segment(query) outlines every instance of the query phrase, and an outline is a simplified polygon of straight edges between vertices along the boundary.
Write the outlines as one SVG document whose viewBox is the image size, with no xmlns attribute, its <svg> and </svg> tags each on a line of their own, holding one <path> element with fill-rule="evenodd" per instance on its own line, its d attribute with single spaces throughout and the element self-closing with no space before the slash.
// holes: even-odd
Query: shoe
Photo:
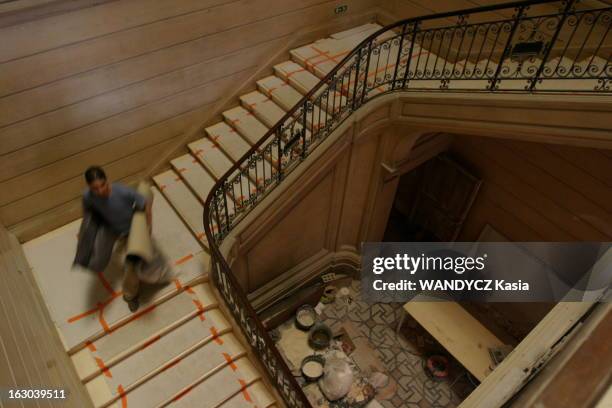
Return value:
<svg viewBox="0 0 612 408">
<path fill-rule="evenodd" d="M 132 312 L 136 312 L 138 310 L 139 306 L 139 301 L 137 297 L 130 300 L 124 299 L 127 302 L 129 310 Z"/>
</svg>

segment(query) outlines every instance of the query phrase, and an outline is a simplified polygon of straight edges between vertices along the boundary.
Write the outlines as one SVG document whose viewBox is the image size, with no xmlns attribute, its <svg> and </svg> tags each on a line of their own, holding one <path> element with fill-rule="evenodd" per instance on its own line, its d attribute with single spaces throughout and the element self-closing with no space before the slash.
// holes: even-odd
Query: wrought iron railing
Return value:
<svg viewBox="0 0 612 408">
<path fill-rule="evenodd" d="M 518 92 L 523 93 L 552 92 L 609 94 L 612 69 L 610 58 L 612 43 L 610 32 L 612 8 L 600 2 L 534 0 L 472 9 L 404 20 L 384 28 L 365 39 L 337 65 L 217 182 L 207 199 L 204 210 L 204 225 L 210 247 L 213 267 L 212 275 L 222 294 L 281 394 L 290 407 L 308 407 L 307 401 L 247 299 L 245 294 L 219 249 L 220 244 L 236 225 L 333 131 L 356 110 L 372 99 L 391 92 L 423 91 L 432 92 Z"/>
</svg>

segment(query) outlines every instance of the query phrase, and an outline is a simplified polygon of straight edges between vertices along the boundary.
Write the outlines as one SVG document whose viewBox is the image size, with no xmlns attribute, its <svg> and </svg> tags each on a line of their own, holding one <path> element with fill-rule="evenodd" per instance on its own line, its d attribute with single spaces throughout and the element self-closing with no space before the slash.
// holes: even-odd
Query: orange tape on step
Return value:
<svg viewBox="0 0 612 408">
<path fill-rule="evenodd" d="M 158 306 L 155 304 L 153 304 L 133 314 L 125 321 L 116 327 L 112 329 L 112 331 L 116 330 L 121 327 L 126 325 L 135 320 L 150 312 L 156 308 Z"/>
<path fill-rule="evenodd" d="M 334 55 L 329 56 L 330 52 L 328 51 L 323 51 L 311 45 L 310 48 L 319 53 L 319 55 L 307 58 L 304 62 L 306 67 L 310 67 L 314 68 L 318 65 L 328 62 L 334 62 L 332 63 L 337 64 L 342 61 L 337 60 L 342 57 L 349 53 L 349 51 L 344 51 Z M 310 62 L 310 60 L 318 57 L 322 57 L 323 59 L 314 63 Z"/>
<path fill-rule="evenodd" d="M 289 78 L 293 75 L 297 73 L 304 72 L 307 70 L 303 68 L 287 73 L 286 76 L 288 78 Z"/>
<path fill-rule="evenodd" d="M 182 359 L 180 358 L 177 359 L 167 364 L 162 368 L 160 372 L 163 372 L 171 368 L 179 363 Z"/>
<path fill-rule="evenodd" d="M 122 408 L 127 408 L 127 396 L 123 387 L 121 386 L 123 385 L 119 385 L 117 388 L 117 392 L 119 395 L 121 400 Z"/>
<path fill-rule="evenodd" d="M 237 369 L 237 367 L 233 359 L 229 354 L 224 352 L 222 354 L 224 357 L 230 368 L 234 371 L 238 370 Z"/>
<path fill-rule="evenodd" d="M 271 94 L 275 91 L 279 89 L 278 88 L 287 86 L 290 85 L 286 82 L 282 81 L 281 82 L 278 86 L 270 88 L 268 92 Z"/>
<path fill-rule="evenodd" d="M 184 396 L 190 392 L 197 385 L 192 385 L 188 387 L 175 396 L 172 400 L 172 402 L 176 402 L 177 401 Z"/>
<path fill-rule="evenodd" d="M 95 359 L 96 363 L 101 370 L 101 371 L 106 377 L 111 378 L 112 378 L 112 375 L 109 369 L 104 363 L 102 359 L 98 357 L 95 357 Z"/>
<path fill-rule="evenodd" d="M 307 68 L 314 66 L 309 62 L 312 60 L 316 58 L 322 57 L 327 58 L 327 52 L 322 51 L 311 45 L 310 48 L 318 54 L 304 59 L 304 63 Z"/>
<path fill-rule="evenodd" d="M 205 317 L 204 315 L 205 309 L 200 300 L 194 299 L 192 299 L 192 300 L 196 307 L 198 311 L 198 315 L 201 321 L 205 321 Z"/>
<path fill-rule="evenodd" d="M 219 337 L 219 334 L 216 328 L 217 327 L 212 326 L 210 329 L 211 332 L 213 336 L 212 339 L 213 340 L 218 344 L 221 345 L 223 344 L 223 340 Z"/>
<path fill-rule="evenodd" d="M 112 296 L 116 296 L 116 292 L 115 291 L 110 284 L 106 279 L 103 273 L 104 272 L 98 272 L 98 276 L 103 286 Z"/>
<path fill-rule="evenodd" d="M 141 345 L 140 350 L 144 350 L 146 348 L 150 346 L 162 338 L 161 337 L 160 335 L 157 335 L 147 341 Z"/>
<path fill-rule="evenodd" d="M 95 346 L 91 341 L 88 341 L 85 343 L 87 348 L 92 352 L 95 352 L 97 350 Z"/>
<path fill-rule="evenodd" d="M 104 308 L 106 305 L 99 304 L 99 314 L 98 319 L 103 329 L 106 333 L 110 333 L 111 331 L 110 327 L 109 326 L 104 317 L 103 312 Z"/>
<path fill-rule="evenodd" d="M 99 308 L 97 307 L 93 309 L 91 309 L 85 312 L 74 316 L 67 319 L 68 324 L 69 323 L 73 323 L 85 317 L 95 313 L 98 312 Z"/>
<path fill-rule="evenodd" d="M 195 294 L 195 293 L 192 287 L 188 285 L 183 286 L 178 278 L 177 278 L 173 280 L 178 291 L 183 290 L 188 293 L 191 294 Z"/>
<path fill-rule="evenodd" d="M 103 316 L 103 311 L 106 306 L 119 296 L 120 296 L 122 292 L 115 292 L 110 298 L 103 302 L 99 302 L 96 307 L 85 312 L 74 316 L 67 319 L 68 323 L 73 323 L 95 313 L 99 313 L 98 319 L 102 326 L 105 332 L 111 332 Z"/>
<path fill-rule="evenodd" d="M 247 384 L 243 379 L 240 379 L 238 380 L 241 386 L 241 391 L 244 398 L 247 402 L 252 402 L 252 400 L 249 393 L 247 389 L 248 385 Z"/>
<path fill-rule="evenodd" d="M 182 264 L 193 258 L 194 256 L 193 254 L 189 254 L 185 256 L 174 262 L 176 263 L 173 263 L 177 266 Z"/>
</svg>

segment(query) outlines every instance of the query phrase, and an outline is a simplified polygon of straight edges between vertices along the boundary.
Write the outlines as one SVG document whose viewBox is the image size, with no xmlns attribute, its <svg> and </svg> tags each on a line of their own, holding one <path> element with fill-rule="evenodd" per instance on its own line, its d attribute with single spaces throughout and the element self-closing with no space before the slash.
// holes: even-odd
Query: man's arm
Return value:
<svg viewBox="0 0 612 408">
<path fill-rule="evenodd" d="M 91 205 L 85 194 L 84 194 L 82 198 L 82 221 L 77 236 L 77 240 L 80 240 L 83 231 L 85 227 L 91 219 L 92 215 Z"/>
</svg>

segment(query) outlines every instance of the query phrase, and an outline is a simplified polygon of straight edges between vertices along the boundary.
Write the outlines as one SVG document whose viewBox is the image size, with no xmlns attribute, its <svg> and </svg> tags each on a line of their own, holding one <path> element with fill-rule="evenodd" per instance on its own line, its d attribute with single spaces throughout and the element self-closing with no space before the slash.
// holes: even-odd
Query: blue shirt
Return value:
<svg viewBox="0 0 612 408">
<path fill-rule="evenodd" d="M 116 233 L 122 235 L 127 235 L 131 227 L 131 223 L 134 212 L 138 210 L 143 211 L 146 205 L 146 201 L 143 196 L 133 189 L 118 183 L 113 182 L 110 197 L 101 197 L 94 194 L 88 189 L 83 193 L 83 209 L 86 211 L 92 211 L 101 217 L 104 222 Z"/>
</svg>

